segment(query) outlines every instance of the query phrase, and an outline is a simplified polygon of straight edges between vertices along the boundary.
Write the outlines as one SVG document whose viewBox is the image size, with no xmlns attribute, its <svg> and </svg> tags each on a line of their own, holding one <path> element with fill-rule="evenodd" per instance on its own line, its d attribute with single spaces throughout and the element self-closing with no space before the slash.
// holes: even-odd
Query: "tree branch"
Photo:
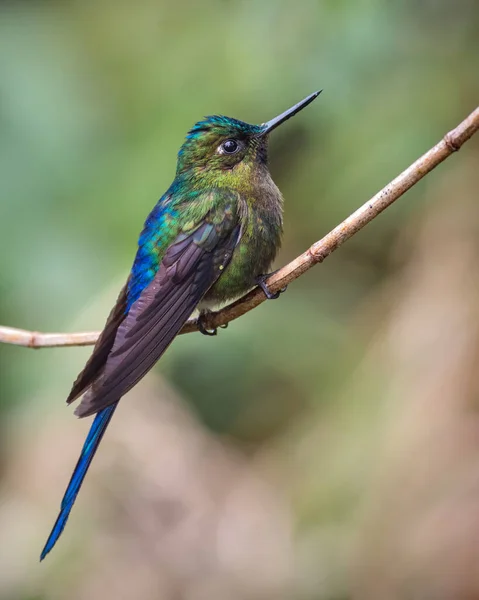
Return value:
<svg viewBox="0 0 479 600">
<path fill-rule="evenodd" d="M 305 252 L 270 276 L 266 282 L 272 293 L 277 292 L 296 279 L 316 264 L 321 262 L 335 250 L 377 216 L 437 166 L 457 150 L 479 130 L 479 106 L 462 122 L 454 129 L 445 135 L 442 140 L 422 156 L 368 201 L 323 238 L 315 243 Z M 96 332 L 70 333 L 39 333 L 4 326 L 0 326 L 0 342 L 34 348 L 66 346 L 81 346 L 94 344 L 100 333 Z M 211 329 L 223 326 L 248 312 L 265 301 L 266 297 L 260 288 L 255 288 L 246 295 L 220 310 L 209 314 L 206 325 Z M 198 330 L 197 319 L 190 319 L 185 325 L 180 333 L 190 333 Z"/>
</svg>

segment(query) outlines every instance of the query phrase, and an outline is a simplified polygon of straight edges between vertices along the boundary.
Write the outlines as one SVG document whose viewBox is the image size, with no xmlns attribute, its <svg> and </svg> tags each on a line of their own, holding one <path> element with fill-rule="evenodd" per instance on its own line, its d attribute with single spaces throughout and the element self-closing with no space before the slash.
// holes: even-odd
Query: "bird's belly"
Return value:
<svg viewBox="0 0 479 600">
<path fill-rule="evenodd" d="M 205 296 L 201 304 L 210 307 L 240 297 L 256 285 L 257 276 L 268 273 L 279 246 L 279 231 L 277 235 L 269 236 L 262 235 L 258 236 L 245 236 L 240 242 L 236 248 L 229 263 L 219 278 Z"/>
</svg>

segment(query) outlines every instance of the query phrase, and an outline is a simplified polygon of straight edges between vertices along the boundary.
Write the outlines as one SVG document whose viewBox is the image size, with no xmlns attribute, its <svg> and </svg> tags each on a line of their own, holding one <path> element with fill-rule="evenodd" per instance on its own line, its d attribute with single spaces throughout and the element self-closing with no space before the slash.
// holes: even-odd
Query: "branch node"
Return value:
<svg viewBox="0 0 479 600">
<path fill-rule="evenodd" d="M 327 254 L 324 252 L 320 251 L 318 252 L 313 246 L 309 248 L 307 252 L 311 259 L 314 264 L 319 264 L 323 262 L 325 260 L 329 253 Z"/>
<path fill-rule="evenodd" d="M 447 147 L 451 152 L 455 152 L 459 150 L 461 146 L 455 139 L 453 133 L 454 132 L 448 132 L 444 137 L 443 139 Z"/>
</svg>

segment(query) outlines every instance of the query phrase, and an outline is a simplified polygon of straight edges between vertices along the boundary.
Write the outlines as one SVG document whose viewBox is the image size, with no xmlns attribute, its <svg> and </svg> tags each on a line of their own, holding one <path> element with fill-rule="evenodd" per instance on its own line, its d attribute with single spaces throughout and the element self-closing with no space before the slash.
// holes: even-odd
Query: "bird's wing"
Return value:
<svg viewBox="0 0 479 600">
<path fill-rule="evenodd" d="M 126 313 L 128 286 L 128 281 L 119 294 L 117 301 L 108 318 L 106 324 L 95 345 L 93 352 L 82 371 L 78 376 L 74 383 L 66 402 L 70 403 L 76 399 L 89 388 L 101 373 L 105 365 L 108 355 L 112 348 L 118 328 L 126 317 Z"/>
<path fill-rule="evenodd" d="M 104 343 L 100 345 L 97 354 L 101 359 L 100 352 L 109 352 L 99 375 L 85 394 L 76 412 L 81 417 L 93 414 L 116 402 L 142 378 L 164 352 L 205 294 L 218 278 L 229 261 L 240 237 L 240 226 L 234 223 L 230 213 L 222 220 L 210 219 L 192 232 L 179 235 L 166 251 L 156 275 L 152 281 L 142 292 L 118 327 L 112 345 L 110 336 L 106 334 Z M 90 382 L 92 375 L 84 372 L 81 376 L 77 389 Z M 91 374 L 96 366 L 92 357 Z"/>
</svg>

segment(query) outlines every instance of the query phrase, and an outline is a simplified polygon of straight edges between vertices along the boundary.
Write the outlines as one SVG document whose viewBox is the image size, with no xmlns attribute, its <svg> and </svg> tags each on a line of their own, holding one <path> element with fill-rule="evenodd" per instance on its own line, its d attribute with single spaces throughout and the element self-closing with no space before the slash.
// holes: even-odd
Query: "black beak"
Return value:
<svg viewBox="0 0 479 600">
<path fill-rule="evenodd" d="M 295 105 L 278 116 L 267 122 L 261 125 L 262 129 L 258 137 L 262 137 L 270 132 L 284 122 L 296 114 L 316 99 L 322 91 L 322 89 L 311 94 L 301 101 Z"/>
</svg>

